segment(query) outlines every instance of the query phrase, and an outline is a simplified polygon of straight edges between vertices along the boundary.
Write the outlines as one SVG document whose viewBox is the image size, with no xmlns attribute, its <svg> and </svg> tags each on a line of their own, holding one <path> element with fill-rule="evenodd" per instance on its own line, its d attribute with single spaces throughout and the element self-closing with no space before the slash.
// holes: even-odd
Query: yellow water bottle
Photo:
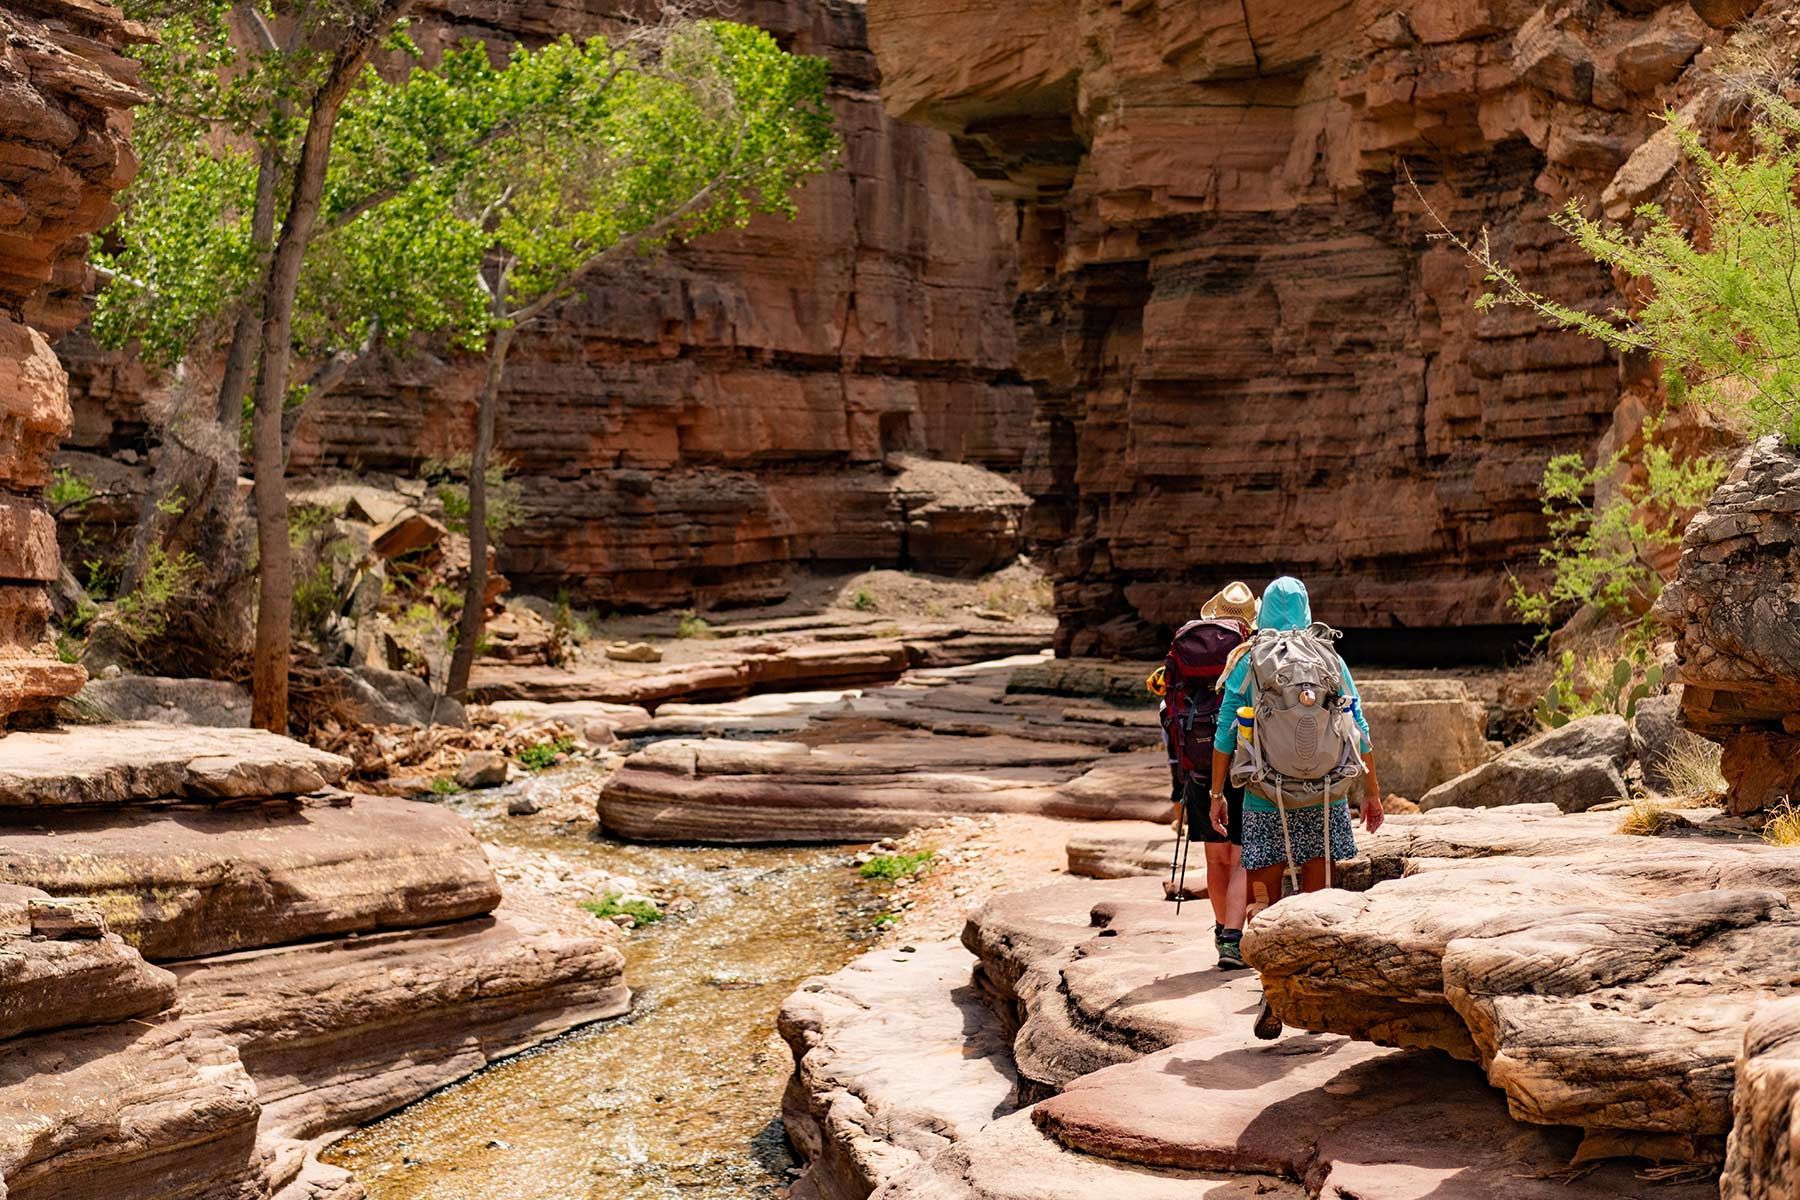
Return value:
<svg viewBox="0 0 1800 1200">
<path fill-rule="evenodd" d="M 1240 736 L 1243 740 L 1253 742 L 1254 736 L 1254 708 L 1250 706 L 1242 706 L 1237 709 L 1237 723 Z"/>
</svg>

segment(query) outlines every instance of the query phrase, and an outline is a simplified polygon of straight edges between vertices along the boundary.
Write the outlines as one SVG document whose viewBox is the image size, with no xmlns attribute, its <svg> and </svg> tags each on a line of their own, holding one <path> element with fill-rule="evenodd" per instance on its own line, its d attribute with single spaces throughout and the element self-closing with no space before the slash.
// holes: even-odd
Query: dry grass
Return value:
<svg viewBox="0 0 1800 1200">
<path fill-rule="evenodd" d="M 1656 836 L 1681 823 L 1682 819 L 1669 811 L 1665 806 L 1652 797 L 1640 795 L 1631 800 L 1623 815 L 1618 833 L 1631 836 Z"/>
<path fill-rule="evenodd" d="M 1660 766 L 1669 780 L 1672 793 L 1685 800 L 1711 800 L 1724 794 L 1728 788 L 1720 770 L 1722 748 L 1719 744 L 1683 730 L 1663 751 Z"/>
<path fill-rule="evenodd" d="M 1773 846 L 1788 847 L 1800 846 L 1800 809 L 1795 808 L 1790 798 L 1785 798 L 1771 810 L 1771 814 L 1762 832 L 1763 841 Z"/>
</svg>

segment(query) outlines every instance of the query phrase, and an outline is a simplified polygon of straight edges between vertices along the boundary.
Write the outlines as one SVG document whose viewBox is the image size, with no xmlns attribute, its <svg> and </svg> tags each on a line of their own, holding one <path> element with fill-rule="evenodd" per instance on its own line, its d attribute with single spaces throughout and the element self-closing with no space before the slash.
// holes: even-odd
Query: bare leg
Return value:
<svg viewBox="0 0 1800 1200">
<path fill-rule="evenodd" d="M 1320 857 L 1301 864 L 1301 889 L 1303 893 L 1311 893 L 1325 890 L 1328 885 L 1328 877 L 1326 859 Z"/>
<path fill-rule="evenodd" d="M 1206 865 L 1206 884 L 1216 923 L 1226 928 L 1240 928 L 1231 918 L 1230 906 L 1234 864 L 1238 848 L 1226 842 L 1205 842 L 1204 846 Z M 1242 903 L 1237 909 L 1237 923 L 1242 921 Z"/>
<path fill-rule="evenodd" d="M 1241 847 L 1227 843 L 1229 866 L 1228 881 L 1225 888 L 1226 898 L 1221 922 L 1226 928 L 1241 929 L 1244 923 L 1248 899 L 1248 882 L 1246 873 L 1241 864 Z"/>
<path fill-rule="evenodd" d="M 1250 887 L 1260 886 L 1266 895 L 1271 906 L 1281 899 L 1283 887 L 1283 877 L 1286 872 L 1285 866 L 1278 864 L 1273 866 L 1262 868 L 1247 872 L 1247 882 Z"/>
</svg>

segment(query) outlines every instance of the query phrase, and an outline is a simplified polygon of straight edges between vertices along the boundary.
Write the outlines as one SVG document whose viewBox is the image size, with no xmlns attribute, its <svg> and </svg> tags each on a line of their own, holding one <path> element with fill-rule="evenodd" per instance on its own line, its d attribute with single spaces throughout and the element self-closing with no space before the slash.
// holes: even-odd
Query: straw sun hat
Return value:
<svg viewBox="0 0 1800 1200">
<path fill-rule="evenodd" d="M 1205 602 L 1201 610 L 1202 618 L 1232 617 L 1238 619 L 1248 626 L 1254 626 L 1257 613 L 1257 601 L 1254 593 L 1244 582 L 1232 581 Z"/>
</svg>

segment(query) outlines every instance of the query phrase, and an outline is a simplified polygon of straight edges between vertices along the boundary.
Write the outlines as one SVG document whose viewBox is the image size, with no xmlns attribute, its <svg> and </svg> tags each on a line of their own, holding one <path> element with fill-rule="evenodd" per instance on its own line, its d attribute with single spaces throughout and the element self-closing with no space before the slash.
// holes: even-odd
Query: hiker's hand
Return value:
<svg viewBox="0 0 1800 1200">
<path fill-rule="evenodd" d="M 1228 825 L 1228 805 L 1226 797 L 1222 794 L 1214 793 L 1212 797 L 1210 816 L 1212 826 L 1221 836 L 1229 836 Z"/>
<path fill-rule="evenodd" d="M 1384 821 L 1385 817 L 1381 799 L 1378 794 L 1366 794 L 1363 803 L 1363 816 L 1367 831 L 1372 834 L 1378 831 Z"/>
</svg>

